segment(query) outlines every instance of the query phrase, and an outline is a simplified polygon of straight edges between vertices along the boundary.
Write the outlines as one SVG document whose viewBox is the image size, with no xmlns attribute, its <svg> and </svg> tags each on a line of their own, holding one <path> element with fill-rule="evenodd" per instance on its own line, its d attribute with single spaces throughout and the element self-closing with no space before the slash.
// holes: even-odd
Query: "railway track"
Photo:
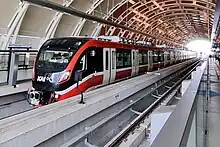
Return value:
<svg viewBox="0 0 220 147">
<path fill-rule="evenodd" d="M 31 106 L 30 106 L 26 99 L 26 94 L 28 93 L 24 92 L 21 92 L 23 93 L 19 93 L 6 96 L 0 98 L 0 120 L 9 117 L 20 114 L 21 113 L 23 113 L 31 110 L 35 108 Z"/>
<path fill-rule="evenodd" d="M 133 133 L 136 128 L 140 127 L 140 126 L 156 108 L 158 108 L 165 99 L 171 94 L 173 95 L 170 97 L 175 97 L 175 95 L 176 91 L 180 88 L 181 84 L 181 82 L 189 77 L 192 71 L 196 68 L 199 63 L 195 65 L 193 65 L 193 68 L 190 67 L 186 69 L 178 76 L 177 76 L 173 79 L 162 84 L 152 91 L 151 96 L 156 98 L 156 100 L 147 108 L 139 113 L 138 117 L 137 117 L 131 122 L 119 133 L 104 146 L 107 147 L 114 147 L 119 146 L 123 143 L 126 142 L 128 136 Z M 172 92 L 175 91 L 174 93 Z"/>
<path fill-rule="evenodd" d="M 85 144 L 91 144 L 97 146 L 106 146 L 104 147 L 113 146 L 119 146 L 122 141 L 125 140 L 128 135 L 137 127 L 142 123 L 144 119 L 150 115 L 153 110 L 157 108 L 160 104 L 165 102 L 168 103 L 177 103 L 178 99 L 177 100 L 176 95 L 180 87 L 181 82 L 185 79 L 187 79 L 190 74 L 196 67 L 201 62 L 197 62 L 193 64 L 172 74 L 149 86 L 135 94 L 120 102 L 112 106 L 90 118 L 82 122 L 81 123 L 80 128 L 72 128 L 71 130 L 74 135 L 73 135 L 72 139 L 65 143 L 64 146 L 79 146 Z M 48 144 L 50 141 L 48 139 Z M 38 145 L 41 146 L 41 144 Z"/>
<path fill-rule="evenodd" d="M 90 92 L 85 98 L 87 103 L 84 105 L 78 104 L 79 97 L 73 101 L 68 101 L 71 103 L 62 103 L 55 108 L 53 105 L 29 112 L 22 115 L 18 115 L 9 119 L 1 120 L 6 124 L 3 124 L 2 128 L 7 130 L 7 128 L 17 127 L 17 123 L 12 121 L 19 121 L 19 129 L 23 130 L 24 136 L 27 131 L 38 131 L 43 129 L 49 125 L 52 126 L 57 122 L 56 125 L 56 129 L 60 131 L 56 134 L 48 134 L 48 138 L 44 140 L 43 136 L 39 136 L 43 140 L 33 144 L 36 146 L 75 146 L 89 144 L 93 144 L 97 146 L 103 146 L 107 145 L 125 129 L 129 126 L 150 107 L 154 104 L 162 97 L 165 98 L 159 103 L 164 105 L 165 101 L 170 97 L 167 103 L 174 97 L 178 90 L 179 86 L 175 90 L 171 87 L 193 70 L 197 63 L 193 63 L 190 61 L 183 64 L 166 69 L 146 74 L 139 78 L 126 81 L 120 84 L 117 88 L 114 85 L 110 85 L 107 90 L 109 95 L 108 96 L 106 90 L 102 93 L 94 95 L 90 99 Z M 38 127 L 33 130 L 32 125 L 34 121 L 35 126 L 39 124 L 44 127 Z M 62 128 L 65 122 L 69 122 L 68 127 Z M 129 131 L 122 140 L 126 140 L 126 138 L 131 132 Z M 80 111 L 75 111 L 74 107 L 79 108 Z M 172 89 L 166 96 L 166 92 L 171 89 Z M 13 122 L 12 124 L 8 125 L 9 122 Z M 112 91 L 111 87 L 115 87 Z M 106 93 L 106 97 L 102 95 Z M 91 92 L 92 96 L 95 93 Z M 68 119 L 63 118 L 68 116 Z M 59 130 L 57 127 L 62 127 Z M 133 91 L 132 94 L 128 92 Z M 121 143 L 120 141 L 116 146 Z M 100 106 L 106 104 L 106 106 Z M 20 135 L 19 131 L 17 135 Z M 99 90 L 99 92 L 103 89 Z M 20 102 L 22 102 L 22 98 Z"/>
</svg>

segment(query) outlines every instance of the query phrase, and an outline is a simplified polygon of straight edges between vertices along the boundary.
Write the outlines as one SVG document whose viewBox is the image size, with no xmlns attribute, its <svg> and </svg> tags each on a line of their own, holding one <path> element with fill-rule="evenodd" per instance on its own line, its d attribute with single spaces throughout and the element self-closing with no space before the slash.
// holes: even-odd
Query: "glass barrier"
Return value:
<svg viewBox="0 0 220 147">
<path fill-rule="evenodd" d="M 205 86 L 207 80 L 203 78 L 205 74 L 205 69 L 207 66 L 207 61 L 203 62 L 201 66 L 197 67 L 196 70 L 191 74 L 193 75 L 191 81 L 189 85 L 178 104 L 176 106 L 174 110 L 171 114 L 163 127 L 160 131 L 159 133 L 152 144 L 151 147 L 206 147 L 205 144 L 205 140 L 206 136 L 204 131 L 205 121 L 203 117 L 206 112 L 204 112 L 203 106 L 205 105 L 204 100 L 206 100 L 206 84 Z M 171 141 L 166 141 L 169 140 Z"/>
<path fill-rule="evenodd" d="M 30 80 L 32 76 L 32 70 L 34 63 L 35 58 L 37 54 L 38 50 L 34 50 L 27 48 L 26 49 L 21 47 L 18 49 L 14 48 L 16 49 L 4 50 L 0 50 L 0 84 L 7 84 L 8 82 L 8 78 L 10 65 L 10 61 L 11 53 L 13 52 L 17 54 L 18 54 L 18 70 L 17 81 L 28 80 Z"/>
<path fill-rule="evenodd" d="M 206 76 L 203 75 L 202 79 L 200 83 L 198 91 L 189 117 L 186 128 L 184 134 L 184 136 L 186 136 L 187 143 L 186 144 L 187 147 L 206 147 L 206 130 L 205 132 L 206 124 L 206 120 L 205 118 L 206 112 L 205 110 L 207 102 L 206 98 L 207 98 L 207 90 Z M 181 145 L 185 144 L 183 140 L 182 141 Z M 189 128 L 188 130 L 186 129 Z"/>
</svg>

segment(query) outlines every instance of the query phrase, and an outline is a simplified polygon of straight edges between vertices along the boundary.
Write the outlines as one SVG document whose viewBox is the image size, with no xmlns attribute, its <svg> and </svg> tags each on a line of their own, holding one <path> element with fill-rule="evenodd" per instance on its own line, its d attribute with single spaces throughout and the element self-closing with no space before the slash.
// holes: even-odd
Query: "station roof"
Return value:
<svg viewBox="0 0 220 147">
<path fill-rule="evenodd" d="M 218 38 L 218 20 L 219 16 L 216 10 L 217 0 L 38 0 L 46 3 L 55 4 L 59 6 L 75 10 L 79 12 L 84 12 L 82 17 L 75 16 L 67 12 L 64 13 L 55 9 L 45 9 L 50 6 L 46 5 L 33 4 L 37 0 L 23 0 L 22 2 L 18 3 L 14 12 L 18 13 L 18 5 L 21 10 L 25 11 L 21 19 L 18 35 L 29 36 L 44 38 L 67 36 L 90 35 L 88 36 L 109 35 L 115 35 L 131 39 L 152 41 L 158 44 L 163 44 L 174 45 L 175 43 L 184 45 L 188 41 L 197 38 L 207 38 L 217 40 Z M 120 25 L 119 27 L 90 19 L 84 19 L 84 13 Z M 11 3 L 16 0 L 8 0 L 7 4 Z M 24 10 L 23 10 L 25 6 L 28 7 Z"/>
</svg>

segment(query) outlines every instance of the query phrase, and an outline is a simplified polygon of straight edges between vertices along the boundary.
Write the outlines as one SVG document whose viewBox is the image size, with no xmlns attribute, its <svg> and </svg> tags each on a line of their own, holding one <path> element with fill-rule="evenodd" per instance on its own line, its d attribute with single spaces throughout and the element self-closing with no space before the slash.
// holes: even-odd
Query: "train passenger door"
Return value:
<svg viewBox="0 0 220 147">
<path fill-rule="evenodd" d="M 103 51 L 103 84 L 107 84 L 115 80 L 116 74 L 116 50 L 113 48 L 104 48 Z"/>
<path fill-rule="evenodd" d="M 132 71 L 131 76 L 134 76 L 138 74 L 139 68 L 138 52 L 138 50 L 132 50 Z"/>
<path fill-rule="evenodd" d="M 153 65 L 153 52 L 152 51 L 148 51 L 148 71 L 152 71 Z"/>
</svg>

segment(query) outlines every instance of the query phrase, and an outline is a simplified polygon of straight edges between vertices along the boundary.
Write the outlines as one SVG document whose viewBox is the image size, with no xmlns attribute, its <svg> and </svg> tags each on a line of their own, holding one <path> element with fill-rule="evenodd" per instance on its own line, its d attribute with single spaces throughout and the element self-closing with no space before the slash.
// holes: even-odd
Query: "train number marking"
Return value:
<svg viewBox="0 0 220 147">
<path fill-rule="evenodd" d="M 48 77 L 38 76 L 37 79 L 38 82 L 46 82 L 47 81 L 52 82 L 52 78 Z"/>
<path fill-rule="evenodd" d="M 45 82 L 46 81 L 46 77 L 40 76 L 38 76 L 37 81 L 40 82 Z"/>
</svg>

